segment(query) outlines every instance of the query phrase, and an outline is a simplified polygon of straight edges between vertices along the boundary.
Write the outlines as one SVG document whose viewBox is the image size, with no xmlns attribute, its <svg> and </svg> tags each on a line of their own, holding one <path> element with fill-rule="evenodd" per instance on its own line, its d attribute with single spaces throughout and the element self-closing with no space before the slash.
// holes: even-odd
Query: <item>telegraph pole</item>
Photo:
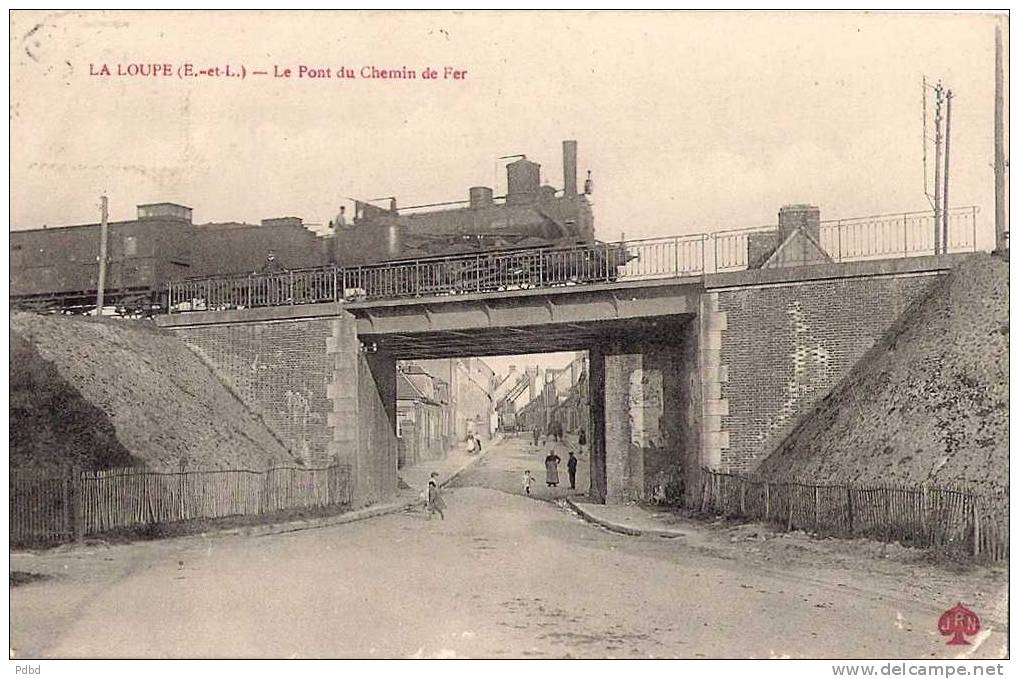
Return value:
<svg viewBox="0 0 1019 679">
<path fill-rule="evenodd" d="M 928 119 L 927 110 L 927 89 L 928 87 L 925 75 L 923 76 L 921 89 L 922 93 L 922 151 L 923 173 L 923 182 L 924 192 L 929 202 L 933 205 L 931 193 L 928 190 L 928 175 L 927 152 L 927 146 L 929 139 L 927 131 L 927 123 Z"/>
<path fill-rule="evenodd" d="M 108 227 L 108 201 L 107 196 L 102 195 L 100 199 L 101 203 L 101 217 L 99 261 L 97 290 L 96 315 L 101 317 L 104 304 L 104 290 L 106 281 L 107 267 Z"/>
<path fill-rule="evenodd" d="M 1004 252 L 1008 250 L 1007 186 L 1004 133 L 1004 102 L 1003 49 L 1000 19 L 995 28 L 995 102 L 994 135 L 995 211 L 995 252 Z"/>
<path fill-rule="evenodd" d="M 934 254 L 939 254 L 941 249 L 941 243 L 942 195 L 941 177 L 942 173 L 942 108 L 944 91 L 940 80 L 935 88 L 935 142 L 934 195 Z"/>
<path fill-rule="evenodd" d="M 942 236 L 941 240 L 943 253 L 947 253 L 949 248 L 949 159 L 950 143 L 951 121 L 951 105 L 953 94 L 950 88 L 946 94 L 946 107 L 945 122 L 944 145 L 944 161 L 942 215 Z"/>
</svg>

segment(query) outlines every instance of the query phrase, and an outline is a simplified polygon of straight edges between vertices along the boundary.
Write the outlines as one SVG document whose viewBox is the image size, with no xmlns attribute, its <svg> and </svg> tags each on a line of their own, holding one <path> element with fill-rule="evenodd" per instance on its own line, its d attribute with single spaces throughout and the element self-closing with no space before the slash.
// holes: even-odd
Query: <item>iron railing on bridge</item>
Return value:
<svg viewBox="0 0 1019 679">
<path fill-rule="evenodd" d="M 932 210 L 875 215 L 843 219 L 825 220 L 820 223 L 820 245 L 835 262 L 844 262 L 930 255 L 936 254 L 934 247 L 935 218 Z M 743 270 L 749 266 L 750 240 L 755 237 L 778 233 L 776 224 L 745 229 L 717 232 L 708 236 L 712 243 L 707 252 L 710 258 L 705 268 L 708 273 Z M 974 206 L 952 208 L 948 212 L 948 243 L 941 253 L 975 252 L 978 208 Z"/>
<path fill-rule="evenodd" d="M 948 209 L 947 243 L 938 254 L 934 247 L 936 225 L 933 212 L 928 211 L 878 215 L 868 217 L 821 221 L 821 245 L 835 261 L 839 262 L 965 252 L 975 251 L 978 207 L 973 206 Z"/>
<path fill-rule="evenodd" d="M 694 235 L 611 243 L 582 244 L 571 247 L 536 248 L 406 260 L 351 267 L 330 267 L 182 280 L 168 283 L 169 308 L 170 312 L 248 308 L 346 300 L 383 299 L 557 287 L 625 280 L 637 280 L 702 275 L 703 269 L 705 235 Z"/>
<path fill-rule="evenodd" d="M 751 239 L 778 233 L 775 225 L 758 228 L 608 243 L 579 244 L 574 246 L 506 250 L 388 262 L 352 267 L 329 267 L 179 280 L 168 284 L 168 312 L 237 309 L 341 301 L 376 300 L 426 296 L 439 296 L 696 276 L 745 269 L 749 266 Z M 834 261 L 841 262 L 934 254 L 934 215 L 930 212 L 909 212 L 820 222 L 820 244 Z M 947 253 L 976 250 L 976 207 L 950 209 Z"/>
</svg>

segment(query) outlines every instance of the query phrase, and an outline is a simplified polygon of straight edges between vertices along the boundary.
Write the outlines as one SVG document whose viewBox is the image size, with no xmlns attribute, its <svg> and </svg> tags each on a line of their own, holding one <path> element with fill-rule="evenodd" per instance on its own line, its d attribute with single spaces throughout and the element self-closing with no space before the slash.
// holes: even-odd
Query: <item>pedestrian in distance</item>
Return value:
<svg viewBox="0 0 1019 679">
<path fill-rule="evenodd" d="M 557 487 L 559 482 L 558 469 L 558 465 L 561 460 L 561 458 L 552 450 L 545 459 L 546 475 L 546 482 L 548 487 Z"/>
<path fill-rule="evenodd" d="M 531 487 L 533 480 L 530 470 L 525 470 L 523 477 L 523 487 L 525 494 L 530 495 L 531 493 Z"/>
<path fill-rule="evenodd" d="M 536 426 L 533 430 L 533 445 L 538 447 L 540 435 L 540 429 Z"/>
<path fill-rule="evenodd" d="M 575 491 L 576 488 L 576 474 L 578 461 L 574 454 L 574 452 L 570 451 L 567 463 L 568 474 L 570 483 L 570 488 Z"/>
<path fill-rule="evenodd" d="M 586 432 L 585 428 L 581 427 L 579 431 L 578 438 L 578 444 L 582 453 L 587 443 L 587 439 Z"/>
<path fill-rule="evenodd" d="M 468 434 L 466 442 L 466 450 L 469 455 L 473 455 L 477 453 L 478 449 L 478 445 L 476 440 L 473 434 Z"/>
<path fill-rule="evenodd" d="M 429 515 L 429 520 L 431 520 L 433 514 L 437 512 L 444 521 L 444 511 L 446 505 L 442 497 L 441 491 L 438 482 L 438 472 L 432 472 L 428 484 L 428 498 L 427 503 Z"/>
</svg>

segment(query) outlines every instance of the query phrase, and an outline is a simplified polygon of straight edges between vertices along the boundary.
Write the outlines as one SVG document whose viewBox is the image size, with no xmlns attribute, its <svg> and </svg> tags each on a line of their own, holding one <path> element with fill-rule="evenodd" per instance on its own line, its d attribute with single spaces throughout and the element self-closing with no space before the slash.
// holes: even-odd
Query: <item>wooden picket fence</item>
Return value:
<svg viewBox="0 0 1019 679">
<path fill-rule="evenodd" d="M 70 475 L 54 476 L 41 476 L 12 469 L 9 476 L 10 500 L 9 524 L 11 544 L 29 542 L 58 542 L 73 536 L 71 500 L 72 492 L 72 480 Z"/>
<path fill-rule="evenodd" d="M 771 482 L 748 476 L 703 469 L 701 510 L 776 524 L 787 530 L 802 530 L 824 536 L 845 537 L 865 537 L 975 556 L 987 561 L 1002 561 L 1009 557 L 1008 499 L 981 495 L 968 490 L 936 485 L 904 486 L 872 486 L 846 483 L 818 484 Z"/>
<path fill-rule="evenodd" d="M 350 469 L 344 464 L 324 468 L 277 467 L 263 472 L 248 470 L 226 470 L 163 472 L 132 468 L 97 471 L 72 471 L 60 476 L 41 476 L 12 471 L 10 477 L 10 544 L 58 543 L 123 528 L 243 515 L 263 515 L 291 509 L 342 506 L 351 503 Z"/>
</svg>

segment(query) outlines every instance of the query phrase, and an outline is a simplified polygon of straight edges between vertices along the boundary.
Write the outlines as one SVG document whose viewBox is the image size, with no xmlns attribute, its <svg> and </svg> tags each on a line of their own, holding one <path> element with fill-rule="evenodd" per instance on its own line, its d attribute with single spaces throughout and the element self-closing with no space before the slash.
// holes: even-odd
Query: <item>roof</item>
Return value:
<svg viewBox="0 0 1019 679">
<path fill-rule="evenodd" d="M 431 404 L 440 405 L 437 401 L 425 394 L 423 390 L 414 382 L 412 378 L 402 371 L 398 371 L 397 376 L 397 400 L 410 400 L 419 401 Z M 431 378 L 427 374 L 422 372 L 417 374 Z"/>
</svg>

